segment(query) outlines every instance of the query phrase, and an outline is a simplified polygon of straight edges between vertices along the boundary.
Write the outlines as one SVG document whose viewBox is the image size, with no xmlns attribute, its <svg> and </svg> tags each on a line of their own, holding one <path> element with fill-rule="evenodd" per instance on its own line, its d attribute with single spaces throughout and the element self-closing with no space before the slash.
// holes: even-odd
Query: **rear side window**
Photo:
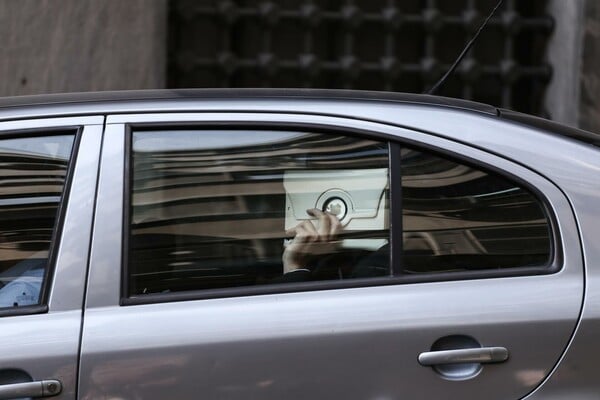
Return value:
<svg viewBox="0 0 600 400">
<path fill-rule="evenodd" d="M 58 135 L 56 136 L 43 136 L 0 139 L 0 308 L 29 306 L 42 304 L 41 293 L 47 279 L 50 260 L 57 229 L 57 219 L 63 193 L 75 135 Z"/>
<path fill-rule="evenodd" d="M 310 281 L 324 281 L 389 276 L 388 167 L 388 144 L 355 137 L 305 132 L 257 131 L 141 131 L 132 133 L 130 230 L 128 264 L 128 295 L 137 295 Z"/>
</svg>

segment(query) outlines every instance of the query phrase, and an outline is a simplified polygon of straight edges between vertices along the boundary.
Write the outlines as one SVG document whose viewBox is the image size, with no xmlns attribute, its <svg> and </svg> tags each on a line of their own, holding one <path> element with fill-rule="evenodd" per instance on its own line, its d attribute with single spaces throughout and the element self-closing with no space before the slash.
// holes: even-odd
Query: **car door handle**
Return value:
<svg viewBox="0 0 600 400">
<path fill-rule="evenodd" d="M 496 363 L 506 361 L 508 358 L 508 350 L 503 347 L 484 347 L 480 348 L 475 348 L 437 351 L 424 352 L 419 355 L 418 360 L 421 365 L 426 366 L 430 366 L 450 364 L 471 363 Z"/>
<path fill-rule="evenodd" d="M 60 381 L 56 380 L 41 380 L 41 381 L 7 384 L 0 385 L 0 400 L 33 397 L 31 398 L 49 397 L 57 395 L 62 391 L 62 385 Z"/>
</svg>

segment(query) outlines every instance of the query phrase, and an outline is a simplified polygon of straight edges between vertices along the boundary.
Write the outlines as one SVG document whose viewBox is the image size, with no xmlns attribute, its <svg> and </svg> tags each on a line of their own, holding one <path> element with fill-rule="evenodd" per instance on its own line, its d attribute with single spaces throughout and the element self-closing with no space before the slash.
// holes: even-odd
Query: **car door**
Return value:
<svg viewBox="0 0 600 400">
<path fill-rule="evenodd" d="M 104 118 L 100 116 L 15 120 L 0 123 L 0 394 L 1 398 L 50 397 L 75 400 L 83 299 L 102 131 Z"/>
<path fill-rule="evenodd" d="M 327 116 L 267 113 L 194 113 L 108 116 L 102 155 L 81 352 L 80 389 L 82 398 L 230 398 L 234 399 L 327 398 L 388 399 L 405 398 L 460 398 L 517 399 L 534 390 L 555 366 L 568 343 L 577 322 L 583 296 L 583 271 L 577 230 L 571 208 L 561 191 L 545 178 L 516 163 L 464 144 L 424 133 L 378 123 Z M 338 224 L 322 216 L 338 216 Z"/>
</svg>

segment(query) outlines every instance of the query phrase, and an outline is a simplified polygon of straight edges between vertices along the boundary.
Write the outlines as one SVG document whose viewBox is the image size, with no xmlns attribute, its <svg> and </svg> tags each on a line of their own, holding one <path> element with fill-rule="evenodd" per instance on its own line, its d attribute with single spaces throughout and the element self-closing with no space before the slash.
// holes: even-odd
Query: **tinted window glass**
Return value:
<svg viewBox="0 0 600 400">
<path fill-rule="evenodd" d="M 428 153 L 405 148 L 402 152 L 402 194 L 404 235 L 403 240 L 404 255 L 402 264 L 405 273 L 425 273 L 537 266 L 548 264 L 550 260 L 551 238 L 549 224 L 542 205 L 529 191 L 499 175 Z"/>
<path fill-rule="evenodd" d="M 0 140 L 0 307 L 22 306 L 40 304 L 40 293 L 48 263 L 49 254 L 56 225 L 57 215 L 65 183 L 69 160 L 74 139 L 72 135 L 7 139 Z"/>
<path fill-rule="evenodd" d="M 129 295 L 318 280 L 330 280 L 389 275 L 388 222 L 388 144 L 358 138 L 314 133 L 270 131 L 188 131 L 139 131 L 132 134 L 132 161 L 128 285 Z"/>
</svg>

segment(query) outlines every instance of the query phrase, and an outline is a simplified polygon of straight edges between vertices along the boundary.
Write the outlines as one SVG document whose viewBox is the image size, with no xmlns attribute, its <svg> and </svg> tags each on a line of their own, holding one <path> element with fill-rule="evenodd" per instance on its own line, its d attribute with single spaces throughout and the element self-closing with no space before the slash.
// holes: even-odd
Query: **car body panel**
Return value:
<svg viewBox="0 0 600 400">
<path fill-rule="evenodd" d="M 261 99 L 303 101 L 328 100 L 357 100 L 367 102 L 383 103 L 436 105 L 450 108 L 474 111 L 496 116 L 499 112 L 494 106 L 465 100 L 435 96 L 406 93 L 322 89 L 170 89 L 165 90 L 110 91 L 79 93 L 68 93 L 0 98 L 0 119 L 11 119 L 29 112 L 36 112 L 36 116 L 59 113 L 63 115 L 73 113 L 80 115 L 86 114 L 90 109 L 99 110 L 112 114 L 126 112 L 131 113 L 140 108 L 153 109 L 159 104 L 180 105 L 192 102 L 204 101 L 208 102 L 247 99 L 253 101 Z"/>
<path fill-rule="evenodd" d="M 175 390 L 180 398 L 193 398 L 198 392 L 209 398 L 291 398 L 322 397 L 347 398 L 451 397 L 460 398 L 520 398 L 533 390 L 549 374 L 571 339 L 581 308 L 584 282 L 579 235 L 570 204 L 562 192 L 547 179 L 514 162 L 437 135 L 362 120 L 297 113 L 220 112 L 125 115 L 108 116 L 105 135 L 82 347 L 80 396 L 163 398 Z M 234 123 L 304 127 L 316 126 L 373 132 L 380 137 L 394 138 L 454 153 L 503 170 L 530 183 L 546 195 L 557 220 L 563 252 L 563 267 L 559 272 L 548 275 L 352 288 L 154 304 L 121 306 L 118 282 L 121 276 L 120 238 L 122 234 L 124 145 L 127 124 L 150 124 L 164 125 Z M 477 377 L 459 382 L 443 379 L 430 368 L 418 365 L 418 353 L 427 351 L 438 338 L 456 334 L 470 335 L 486 346 L 507 346 L 511 355 L 507 363 L 485 366 Z M 116 364 L 123 373 L 110 372 Z"/>
</svg>

